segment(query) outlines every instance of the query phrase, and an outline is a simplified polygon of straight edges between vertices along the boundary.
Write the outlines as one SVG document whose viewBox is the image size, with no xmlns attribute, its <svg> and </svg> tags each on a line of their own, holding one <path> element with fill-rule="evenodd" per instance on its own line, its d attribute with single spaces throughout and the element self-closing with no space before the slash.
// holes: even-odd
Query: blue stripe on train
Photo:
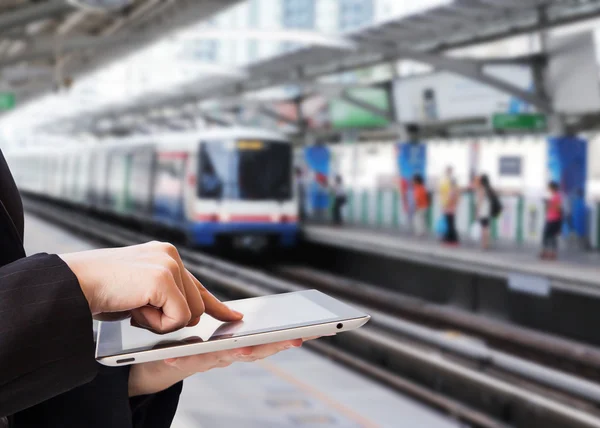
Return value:
<svg viewBox="0 0 600 428">
<path fill-rule="evenodd" d="M 282 224 L 260 223 L 213 223 L 189 222 L 187 225 L 187 232 L 190 239 L 194 244 L 202 246 L 215 245 L 216 235 L 221 234 L 266 233 L 264 234 L 279 235 L 279 245 L 286 247 L 290 247 L 296 244 L 299 228 L 298 224 Z"/>
</svg>

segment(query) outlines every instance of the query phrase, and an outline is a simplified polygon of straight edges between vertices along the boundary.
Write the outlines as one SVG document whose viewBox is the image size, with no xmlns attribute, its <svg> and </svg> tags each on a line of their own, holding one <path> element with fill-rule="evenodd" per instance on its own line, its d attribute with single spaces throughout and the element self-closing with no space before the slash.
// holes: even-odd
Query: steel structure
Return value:
<svg viewBox="0 0 600 428">
<path fill-rule="evenodd" d="M 448 51 L 474 44 L 493 41 L 520 34 L 530 33 L 600 16 L 600 0 L 455 0 L 443 6 L 345 34 L 342 42 L 339 37 L 329 41 L 308 40 L 310 45 L 260 62 L 248 65 L 243 79 L 200 80 L 176 89 L 170 94 L 148 94 L 126 106 L 112 107 L 106 111 L 99 111 L 86 118 L 88 122 L 107 117 L 120 117 L 124 115 L 144 115 L 150 111 L 174 109 L 182 105 L 197 104 L 206 100 L 240 96 L 245 93 L 286 84 L 309 85 L 324 76 L 402 59 L 411 59 L 430 64 L 435 68 L 448 70 L 499 89 L 523 100 L 546 113 L 553 113 L 551 102 L 542 89 L 535 93 L 529 92 L 485 72 L 486 60 L 458 58 L 447 55 Z M 509 62 L 543 65 L 544 54 L 526 58 L 491 58 L 488 63 Z M 376 114 L 390 115 L 368 105 L 360 105 Z M 357 103 L 348 93 L 342 95 L 347 101 Z"/>
<path fill-rule="evenodd" d="M 115 106 L 79 117 L 67 118 L 56 123 L 56 128 L 84 129 L 101 120 L 107 119 L 117 121 L 124 116 L 137 116 L 140 123 L 146 122 L 148 117 L 166 112 L 170 115 L 181 106 L 195 106 L 202 113 L 200 106 L 203 101 L 227 98 L 240 99 L 239 105 L 244 105 L 244 94 L 276 86 L 293 84 L 303 87 L 314 88 L 316 81 L 325 76 L 403 59 L 411 59 L 430 64 L 434 68 L 448 70 L 504 91 L 531 104 L 541 111 L 552 114 L 552 104 L 538 83 L 538 93 L 529 92 L 485 72 L 485 65 L 496 63 L 526 63 L 538 68 L 544 65 L 545 53 L 523 58 L 493 58 L 486 60 L 458 58 L 447 55 L 448 51 L 479 43 L 494 41 L 520 34 L 532 33 L 600 16 L 600 0 L 453 0 L 447 4 L 419 13 L 361 29 L 327 40 L 322 37 L 306 37 L 304 47 L 249 65 L 236 77 L 203 78 L 174 89 L 168 93 L 150 93 L 123 106 Z M 346 91 L 340 94 L 346 101 L 359 105 L 375 114 L 390 118 L 388 113 L 355 99 Z M 260 39 L 264 35 L 256 32 L 247 37 Z M 231 119 L 213 118 L 227 124 Z M 295 33 L 295 39 L 303 36 Z M 535 72 L 538 77 L 544 73 Z"/>
<path fill-rule="evenodd" d="M 103 11 L 83 6 L 77 7 L 78 2 L 63 0 L 1 0 L 0 5 L 0 90 L 16 93 L 17 103 L 22 103 L 61 85 L 68 85 L 72 79 L 149 44 L 173 30 L 203 20 L 241 0 L 133 0 L 126 2 L 124 7 Z"/>
</svg>

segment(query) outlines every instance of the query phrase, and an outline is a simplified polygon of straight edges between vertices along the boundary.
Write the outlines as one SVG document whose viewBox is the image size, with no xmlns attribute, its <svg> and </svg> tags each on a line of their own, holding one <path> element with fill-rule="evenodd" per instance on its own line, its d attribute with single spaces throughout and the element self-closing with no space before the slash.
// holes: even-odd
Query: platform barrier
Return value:
<svg viewBox="0 0 600 428">
<path fill-rule="evenodd" d="M 347 190 L 348 202 L 343 209 L 345 223 L 357 227 L 391 229 L 410 232 L 412 227 L 410 214 L 398 190 L 391 188 L 380 188 L 378 189 L 351 189 Z M 537 245 L 541 242 L 545 220 L 545 202 L 540 198 L 518 195 L 500 195 L 503 208 L 502 214 L 492 221 L 491 228 L 492 237 L 495 241 L 519 245 Z M 471 236 L 470 231 L 476 220 L 475 197 L 473 191 L 466 191 L 461 194 L 456 213 L 456 224 L 459 234 L 467 240 Z M 587 232 L 586 240 L 590 247 L 596 250 L 600 249 L 600 202 L 594 202 L 588 205 Z M 435 229 L 435 224 L 442 214 L 439 198 L 434 192 L 430 198 L 431 204 L 427 217 L 427 224 L 431 234 Z"/>
</svg>

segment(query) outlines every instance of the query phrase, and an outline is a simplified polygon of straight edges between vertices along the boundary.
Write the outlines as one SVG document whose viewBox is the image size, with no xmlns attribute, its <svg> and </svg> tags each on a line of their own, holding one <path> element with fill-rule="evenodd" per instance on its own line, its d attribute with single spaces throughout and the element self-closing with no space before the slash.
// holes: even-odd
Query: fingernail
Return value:
<svg viewBox="0 0 600 428">
<path fill-rule="evenodd" d="M 243 317 L 244 315 L 240 312 L 234 310 L 233 312 L 236 316 Z"/>
<path fill-rule="evenodd" d="M 163 361 L 165 362 L 165 363 L 170 366 L 175 366 L 177 362 L 177 359 L 167 359 Z"/>
</svg>

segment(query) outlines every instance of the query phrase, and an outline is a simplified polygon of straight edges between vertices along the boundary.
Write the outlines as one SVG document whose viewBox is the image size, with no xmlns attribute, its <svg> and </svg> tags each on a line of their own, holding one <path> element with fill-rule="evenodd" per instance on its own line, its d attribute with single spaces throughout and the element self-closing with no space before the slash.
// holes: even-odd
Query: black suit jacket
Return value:
<svg viewBox="0 0 600 428">
<path fill-rule="evenodd" d="M 23 245 L 23 211 L 20 196 L 0 150 L 0 428 L 3 424 L 2 417 L 8 416 L 10 428 L 31 427 L 44 427 L 161 428 L 169 426 L 175 413 L 182 387 L 181 383 L 159 394 L 128 399 L 128 368 L 109 368 L 99 365 L 95 360 L 92 316 L 76 277 L 64 262 L 57 255 L 43 254 L 26 257 Z"/>
</svg>

